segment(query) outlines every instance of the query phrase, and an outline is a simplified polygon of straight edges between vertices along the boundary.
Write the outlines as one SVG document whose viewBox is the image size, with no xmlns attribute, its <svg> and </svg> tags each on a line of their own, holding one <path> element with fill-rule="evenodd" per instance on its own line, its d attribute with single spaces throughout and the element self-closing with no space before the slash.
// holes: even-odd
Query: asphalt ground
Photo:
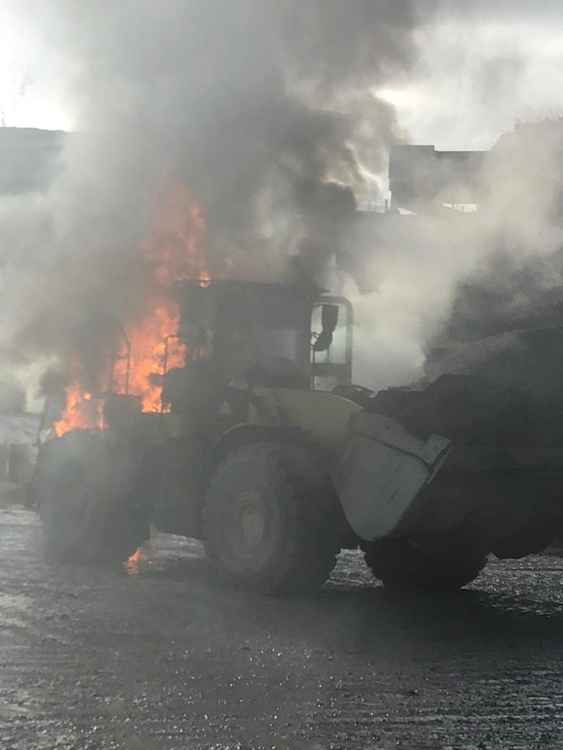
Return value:
<svg viewBox="0 0 563 750">
<path fill-rule="evenodd" d="M 168 535 L 156 535 L 137 561 L 124 566 L 96 568 L 47 564 L 42 557 L 40 528 L 35 514 L 13 504 L 0 510 L 0 750 L 107 750 L 305 748 L 309 749 L 442 748 L 563 748 L 563 560 L 555 556 L 533 557 L 518 561 L 492 561 L 473 585 L 453 596 L 391 596 L 369 575 L 360 552 L 342 552 L 335 572 L 318 596 L 291 600 L 260 597 L 222 587 L 213 581 L 200 544 Z"/>
</svg>

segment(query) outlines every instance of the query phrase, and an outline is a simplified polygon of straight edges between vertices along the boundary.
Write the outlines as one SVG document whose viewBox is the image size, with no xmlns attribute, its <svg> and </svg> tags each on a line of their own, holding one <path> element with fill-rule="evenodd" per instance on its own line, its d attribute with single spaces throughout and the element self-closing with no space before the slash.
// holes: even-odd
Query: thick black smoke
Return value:
<svg viewBox="0 0 563 750">
<path fill-rule="evenodd" d="M 1 345 L 34 354 L 60 354 L 82 342 L 91 319 L 134 319 L 141 308 L 147 271 L 139 267 L 137 248 L 147 230 L 155 195 L 168 175 L 181 178 L 205 206 L 209 227 L 208 249 L 212 271 L 243 277 L 282 277 L 287 270 L 287 255 L 303 253 L 303 268 L 313 275 L 338 248 L 339 232 L 333 232 L 335 214 L 343 218 L 354 208 L 354 197 L 374 188 L 388 144 L 399 135 L 393 108 L 374 97 L 373 90 L 409 69 L 416 57 L 414 34 L 420 21 L 411 0 L 313 0 L 305 4 L 294 0 L 167 0 L 166 4 L 147 0 L 102 1 L 94 3 L 34 1 L 16 8 L 67 61 L 69 106 L 78 129 L 65 150 L 65 171 L 46 196 L 25 203 L 15 200 L 2 203 L 2 260 L 4 271 L 4 314 L 9 319 Z"/>
</svg>

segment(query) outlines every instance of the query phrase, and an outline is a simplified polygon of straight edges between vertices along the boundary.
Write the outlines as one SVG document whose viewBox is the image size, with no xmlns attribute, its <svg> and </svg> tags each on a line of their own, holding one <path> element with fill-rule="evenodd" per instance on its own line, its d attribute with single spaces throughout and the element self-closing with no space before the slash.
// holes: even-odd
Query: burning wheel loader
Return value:
<svg viewBox="0 0 563 750">
<path fill-rule="evenodd" d="M 219 575 L 235 584 L 270 593 L 312 590 L 327 580 L 340 548 L 362 546 L 373 573 L 388 585 L 439 590 L 460 588 L 478 575 L 488 555 L 521 530 L 517 526 L 491 530 L 491 508 L 480 514 L 484 476 L 491 482 L 490 465 L 469 466 L 476 454 L 456 451 L 460 426 L 436 417 L 435 409 L 448 414 L 468 393 L 453 392 L 447 379 L 420 393 L 396 389 L 377 394 L 351 384 L 352 310 L 345 298 L 315 296 L 312 290 L 266 284 L 219 281 L 207 284 L 185 283 L 176 290 L 181 313 L 177 337 L 187 346 L 186 366 L 163 369 L 161 413 L 143 413 L 133 396 L 108 395 L 104 399 L 103 430 L 71 431 L 42 445 L 34 481 L 34 497 L 43 522 L 47 553 L 61 561 L 125 560 L 147 536 L 150 522 L 165 531 L 203 539 L 211 562 Z M 473 406 L 487 412 L 492 399 Z"/>
</svg>

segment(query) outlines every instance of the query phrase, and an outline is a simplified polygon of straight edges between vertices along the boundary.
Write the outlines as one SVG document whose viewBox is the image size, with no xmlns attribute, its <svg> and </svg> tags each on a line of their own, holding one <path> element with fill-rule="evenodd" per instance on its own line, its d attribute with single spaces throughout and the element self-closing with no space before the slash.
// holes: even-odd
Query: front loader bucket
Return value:
<svg viewBox="0 0 563 750">
<path fill-rule="evenodd" d="M 360 412 L 352 417 L 350 438 L 340 462 L 333 473 L 333 480 L 348 522 L 356 534 L 364 540 L 375 540 L 390 536 L 399 525 L 418 494 L 433 478 L 446 459 L 451 445 L 447 438 L 434 434 L 424 441 L 412 435 L 394 419 L 374 413 Z"/>
</svg>

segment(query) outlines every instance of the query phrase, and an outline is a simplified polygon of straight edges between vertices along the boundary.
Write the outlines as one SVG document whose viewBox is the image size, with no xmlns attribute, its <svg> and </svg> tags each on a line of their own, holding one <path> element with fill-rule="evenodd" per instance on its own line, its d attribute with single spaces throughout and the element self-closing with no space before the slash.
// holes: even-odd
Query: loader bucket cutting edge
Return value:
<svg viewBox="0 0 563 750">
<path fill-rule="evenodd" d="M 425 442 L 407 432 L 396 420 L 376 414 L 361 412 L 351 419 L 351 434 L 343 456 L 333 475 L 333 479 L 346 517 L 354 532 L 361 538 L 367 540 L 381 539 L 393 534 L 422 488 L 433 480 L 447 458 L 451 445 L 450 439 L 437 435 L 431 435 Z"/>
</svg>

